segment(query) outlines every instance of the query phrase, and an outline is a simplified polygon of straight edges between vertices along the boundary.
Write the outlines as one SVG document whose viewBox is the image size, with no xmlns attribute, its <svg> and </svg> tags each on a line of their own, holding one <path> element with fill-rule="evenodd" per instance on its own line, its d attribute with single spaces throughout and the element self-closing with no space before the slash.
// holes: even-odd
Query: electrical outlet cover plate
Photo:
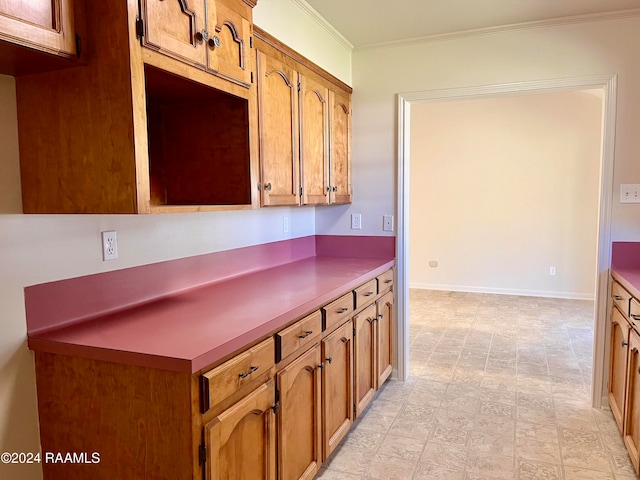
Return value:
<svg viewBox="0 0 640 480">
<path fill-rule="evenodd" d="M 387 231 L 392 232 L 393 230 L 393 215 L 383 215 L 383 231 Z"/>
<path fill-rule="evenodd" d="M 351 229 L 356 230 L 360 230 L 361 228 L 361 214 L 351 214 Z"/>
<path fill-rule="evenodd" d="M 105 231 L 101 232 L 102 236 L 102 245 L 103 261 L 116 260 L 118 257 L 117 238 L 116 231 Z"/>
</svg>

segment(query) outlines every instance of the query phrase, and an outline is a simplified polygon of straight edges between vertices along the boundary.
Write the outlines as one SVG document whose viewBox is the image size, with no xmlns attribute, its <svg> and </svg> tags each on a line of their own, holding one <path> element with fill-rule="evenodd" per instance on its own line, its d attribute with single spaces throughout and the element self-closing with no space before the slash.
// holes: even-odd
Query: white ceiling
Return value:
<svg viewBox="0 0 640 480">
<path fill-rule="evenodd" d="M 543 21 L 566 17 L 600 14 L 640 8 L 640 0 L 394 0 L 305 0 L 356 48 L 376 44 L 457 32 L 529 22 Z"/>
</svg>

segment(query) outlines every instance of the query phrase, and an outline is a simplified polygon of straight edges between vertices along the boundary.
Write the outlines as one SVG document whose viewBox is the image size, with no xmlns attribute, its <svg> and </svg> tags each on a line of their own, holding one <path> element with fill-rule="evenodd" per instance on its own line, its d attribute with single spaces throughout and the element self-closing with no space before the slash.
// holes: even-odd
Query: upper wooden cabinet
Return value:
<svg viewBox="0 0 640 480">
<path fill-rule="evenodd" d="M 76 42 L 74 20 L 74 13 L 72 0 L 5 0 L 0 2 L 0 39 L 5 40 L 52 53 L 72 56 L 76 56 Z"/>
<path fill-rule="evenodd" d="M 330 204 L 342 204 L 351 203 L 352 197 L 351 164 L 352 153 L 351 148 L 351 95 L 339 90 L 332 90 L 329 95 L 330 103 L 330 176 Z"/>
<path fill-rule="evenodd" d="M 256 87 L 235 79 L 225 62 L 218 60 L 215 75 L 203 67 L 197 68 L 176 57 L 190 49 L 196 51 L 182 31 L 195 32 L 198 25 L 207 25 L 203 16 L 218 12 L 219 35 L 223 42 L 238 32 L 247 32 L 247 25 L 234 18 L 235 14 L 251 19 L 251 8 L 241 0 L 226 0 L 223 6 L 210 1 L 196 9 L 193 2 L 146 0 L 146 32 L 166 50 L 147 48 L 141 44 L 143 32 L 136 22 L 141 13 L 136 2 L 92 2 L 81 17 L 87 26 L 86 66 L 20 77 L 16 80 L 23 207 L 25 213 L 151 213 L 205 211 L 225 209 L 250 209 L 258 206 L 258 194 L 254 187 L 258 181 Z M 251 65 L 255 63 L 253 51 L 243 39 L 244 51 L 237 50 L 238 64 Z M 206 46 L 206 56 L 207 62 L 212 59 L 211 47 Z M 227 52 L 224 42 L 216 51 Z"/>
<path fill-rule="evenodd" d="M 299 205 L 298 118 L 298 103 L 297 72 L 283 62 L 257 51 L 258 69 L 258 105 L 260 140 L 261 201 L 262 206 L 287 205 Z"/>
<path fill-rule="evenodd" d="M 76 31 L 73 0 L 1 0 L 0 5 L 0 74 L 19 75 L 73 66 L 73 62 L 65 60 L 79 56 L 78 43 L 80 39 L 76 37 Z M 52 55 L 44 55 L 40 52 L 44 52 Z"/>
<path fill-rule="evenodd" d="M 261 206 L 290 205 L 325 205 L 351 202 L 351 88 L 336 79 L 256 27 L 255 31 L 258 68 L 258 103 L 260 140 Z"/>
<path fill-rule="evenodd" d="M 251 9 L 256 3 L 239 0 L 143 0 L 141 6 L 141 19 L 138 24 L 138 32 L 144 32 L 143 45 L 184 62 L 206 70 L 221 77 L 247 87 L 251 86 L 253 66 L 249 52 L 251 47 Z"/>
</svg>

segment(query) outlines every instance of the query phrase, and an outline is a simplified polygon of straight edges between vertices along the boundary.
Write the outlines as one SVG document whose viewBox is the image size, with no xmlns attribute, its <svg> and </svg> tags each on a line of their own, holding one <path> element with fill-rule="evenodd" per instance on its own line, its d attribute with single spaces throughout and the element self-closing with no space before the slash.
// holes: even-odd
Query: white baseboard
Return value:
<svg viewBox="0 0 640 480">
<path fill-rule="evenodd" d="M 497 294 L 506 295 L 525 296 L 569 299 L 584 300 L 595 301 L 595 295 L 575 292 L 566 292 L 539 290 L 528 290 L 484 287 L 453 285 L 429 284 L 414 282 L 410 282 L 409 289 L 416 289 L 460 292 L 477 293 Z"/>
</svg>

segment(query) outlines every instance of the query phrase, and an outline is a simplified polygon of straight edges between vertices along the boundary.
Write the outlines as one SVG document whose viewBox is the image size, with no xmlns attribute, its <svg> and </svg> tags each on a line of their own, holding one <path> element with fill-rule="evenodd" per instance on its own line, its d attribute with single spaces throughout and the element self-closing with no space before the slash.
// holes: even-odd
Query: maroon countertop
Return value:
<svg viewBox="0 0 640 480">
<path fill-rule="evenodd" d="M 187 290 L 122 310 L 61 327 L 37 331 L 29 334 L 28 346 L 33 350 L 177 371 L 194 373 L 273 333 L 362 283 L 384 272 L 395 264 L 395 260 L 386 258 L 357 258 L 326 256 L 314 256 L 304 259 Z"/>
<path fill-rule="evenodd" d="M 636 298 L 640 300 L 640 268 L 633 268 L 629 269 L 621 268 L 611 268 L 611 276 L 616 280 L 632 295 Z"/>
<path fill-rule="evenodd" d="M 613 242 L 612 247 L 612 261 L 611 276 L 615 279 L 630 293 L 636 298 L 640 298 L 640 242 Z"/>
</svg>

